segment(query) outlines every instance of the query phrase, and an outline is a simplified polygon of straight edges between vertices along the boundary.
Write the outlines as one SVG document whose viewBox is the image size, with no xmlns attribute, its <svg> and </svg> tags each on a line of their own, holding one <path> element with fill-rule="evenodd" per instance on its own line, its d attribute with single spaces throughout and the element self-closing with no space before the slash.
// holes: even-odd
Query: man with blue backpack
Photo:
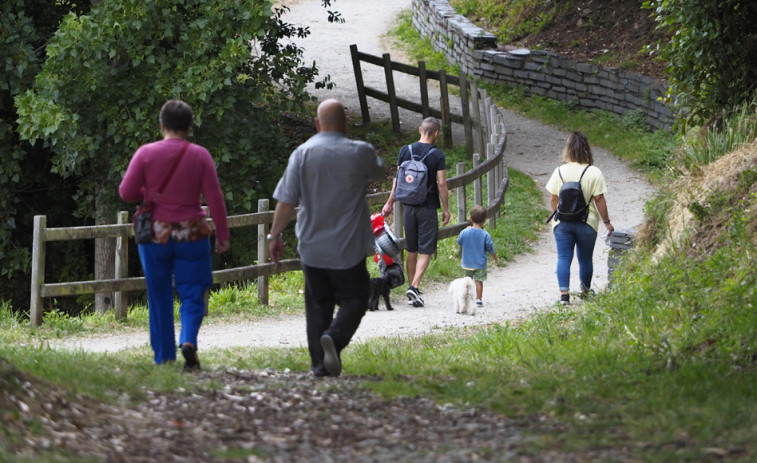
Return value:
<svg viewBox="0 0 757 463">
<path fill-rule="evenodd" d="M 423 307 L 424 303 L 419 286 L 422 278 L 429 265 L 431 256 L 436 250 L 437 239 L 439 226 L 437 209 L 442 208 L 442 225 L 446 225 L 451 218 L 448 202 L 448 190 L 445 174 L 446 167 L 444 154 L 434 144 L 440 132 L 440 122 L 436 118 L 430 117 L 424 119 L 419 129 L 420 141 L 401 147 L 398 159 L 398 171 L 389 197 L 382 210 L 384 216 L 391 215 L 395 200 L 403 204 L 403 219 L 405 242 L 407 275 L 410 285 L 407 291 L 408 303 L 416 307 Z"/>
</svg>

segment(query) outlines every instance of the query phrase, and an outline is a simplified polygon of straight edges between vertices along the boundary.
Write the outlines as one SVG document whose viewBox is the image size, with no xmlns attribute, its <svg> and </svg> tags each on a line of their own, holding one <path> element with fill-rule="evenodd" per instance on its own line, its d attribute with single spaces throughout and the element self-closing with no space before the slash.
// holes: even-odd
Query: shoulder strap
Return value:
<svg viewBox="0 0 757 463">
<path fill-rule="evenodd" d="M 437 148 L 432 147 L 432 148 L 428 150 L 425 154 L 419 161 L 424 161 L 432 151 Z M 412 142 L 411 144 L 407 145 L 411 156 L 411 160 L 415 160 L 415 156 L 412 149 Z"/>
<path fill-rule="evenodd" d="M 153 199 L 154 202 L 160 195 L 172 177 L 178 165 L 181 161 L 190 143 L 187 141 L 183 147 L 177 159 L 172 168 L 164 180 Z"/>
<path fill-rule="evenodd" d="M 580 177 L 579 178 L 578 182 L 580 183 L 585 173 L 588 169 L 590 166 L 591 165 L 587 165 L 585 169 L 583 171 Z"/>
<path fill-rule="evenodd" d="M 580 184 L 581 181 L 585 173 L 588 169 L 590 166 L 591 165 L 587 165 L 583 171 L 577 182 Z M 558 166 L 558 174 L 562 182 L 565 183 L 565 181 L 563 178 L 560 170 Z"/>
</svg>

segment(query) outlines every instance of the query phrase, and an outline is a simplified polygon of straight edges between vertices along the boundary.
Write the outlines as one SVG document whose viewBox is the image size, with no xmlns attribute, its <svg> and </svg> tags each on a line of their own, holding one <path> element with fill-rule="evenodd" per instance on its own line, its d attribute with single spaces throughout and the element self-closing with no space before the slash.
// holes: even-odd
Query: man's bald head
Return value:
<svg viewBox="0 0 757 463">
<path fill-rule="evenodd" d="M 343 106 L 337 99 L 329 99 L 320 103 L 317 110 L 316 126 L 319 132 L 331 132 L 335 131 L 339 132 L 346 133 L 346 114 Z"/>
</svg>

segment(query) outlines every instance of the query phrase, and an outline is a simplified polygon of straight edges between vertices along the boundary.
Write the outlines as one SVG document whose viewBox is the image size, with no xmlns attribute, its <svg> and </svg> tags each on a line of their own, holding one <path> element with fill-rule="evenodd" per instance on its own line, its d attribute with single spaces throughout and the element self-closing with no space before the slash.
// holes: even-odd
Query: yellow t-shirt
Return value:
<svg viewBox="0 0 757 463">
<path fill-rule="evenodd" d="M 586 164 L 581 164 L 573 162 L 569 162 L 557 168 L 553 173 L 546 186 L 547 191 L 555 195 L 559 195 L 559 191 L 564 181 L 577 181 L 586 167 Z M 603 175 L 600 169 L 595 166 L 590 166 L 586 171 L 581 180 L 581 189 L 587 202 L 594 196 L 607 193 L 607 189 Z M 586 222 L 597 232 L 600 217 L 593 199 L 590 204 L 588 217 Z M 553 228 L 560 222 L 556 219 L 553 219 L 552 224 Z M 563 181 L 561 179 L 558 170 L 561 172 Z"/>
</svg>

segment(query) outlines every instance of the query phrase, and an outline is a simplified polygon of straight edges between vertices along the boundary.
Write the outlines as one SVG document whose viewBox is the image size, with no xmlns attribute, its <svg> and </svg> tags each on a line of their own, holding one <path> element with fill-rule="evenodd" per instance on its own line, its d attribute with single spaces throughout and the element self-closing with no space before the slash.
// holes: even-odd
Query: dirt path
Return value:
<svg viewBox="0 0 757 463">
<path fill-rule="evenodd" d="M 374 337 L 419 335 L 455 326 L 471 326 L 522 318 L 534 312 L 551 308 L 559 297 L 555 273 L 556 253 L 552 236 L 545 230 L 534 245 L 534 252 L 520 256 L 504 268 L 491 268 L 484 292 L 485 306 L 474 316 L 455 314 L 448 304 L 446 288 L 441 285 L 423 287 L 426 308 L 409 308 L 403 296 L 392 301 L 397 309 L 393 312 L 381 311 L 367 313 L 353 341 L 360 342 Z M 410 0 L 385 0 L 381 2 L 354 0 L 338 3 L 335 7 L 347 21 L 342 24 L 329 24 L 319 0 L 288 0 L 291 13 L 286 17 L 290 22 L 310 25 L 312 35 L 299 43 L 305 48 L 305 61 L 317 60 L 324 74 L 329 74 L 338 87 L 334 90 L 312 90 L 318 98 L 334 97 L 344 102 L 349 111 L 359 113 L 349 48 L 355 42 L 361 51 L 381 56 L 390 40 L 381 37 L 395 24 L 398 13 L 410 7 Z M 552 171 L 559 163 L 558 156 L 568 133 L 504 110 L 508 134 L 507 165 L 532 176 L 542 190 Z M 306 345 L 304 316 L 227 325 L 208 323 L 200 331 L 200 349 L 242 346 L 294 347 Z M 606 151 L 595 148 L 596 165 L 603 171 L 609 190 L 607 201 L 613 224 L 619 229 L 632 227 L 642 223 L 642 206 L 654 190 L 640 175 Z M 53 341 L 50 346 L 102 352 L 144 345 L 148 342 L 147 331 L 126 334 Z M 600 238 L 595 249 L 594 288 L 600 290 L 607 285 L 607 248 Z M 419 100 L 418 80 L 396 77 L 397 92 L 409 98 Z M 376 67 L 377 72 L 363 71 L 367 85 L 384 88 L 383 73 Z M 369 98 L 372 118 L 388 117 L 388 105 Z M 421 117 L 402 111 L 404 126 L 417 127 Z M 578 286 L 577 264 L 573 264 L 571 284 L 575 291 Z M 392 52 L 393 60 L 400 60 L 401 53 Z"/>
</svg>

